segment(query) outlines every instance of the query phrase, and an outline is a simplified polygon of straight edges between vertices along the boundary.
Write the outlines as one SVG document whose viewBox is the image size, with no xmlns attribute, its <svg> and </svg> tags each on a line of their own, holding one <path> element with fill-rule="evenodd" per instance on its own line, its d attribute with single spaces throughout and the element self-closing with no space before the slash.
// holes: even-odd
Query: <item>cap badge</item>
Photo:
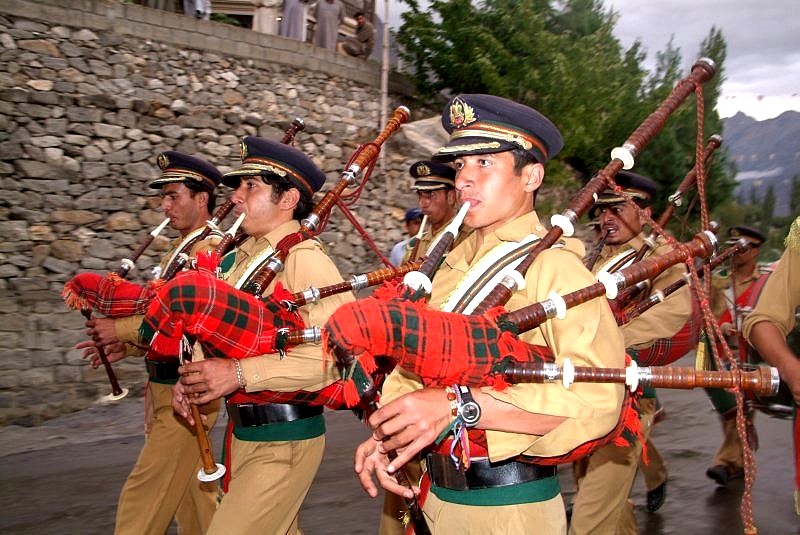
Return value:
<svg viewBox="0 0 800 535">
<path fill-rule="evenodd" d="M 168 168 L 170 163 L 169 158 L 166 153 L 162 153 L 158 155 L 157 160 L 157 164 L 161 170 Z"/>
<path fill-rule="evenodd" d="M 241 148 L 241 160 L 244 161 L 248 155 L 248 148 L 246 143 L 242 139 L 240 150 Z"/>
<path fill-rule="evenodd" d="M 459 97 L 455 97 L 450 106 L 450 123 L 453 128 L 462 128 L 476 121 L 476 119 L 473 108 L 466 103 Z"/>
<path fill-rule="evenodd" d="M 416 168 L 417 173 L 419 177 L 427 176 L 431 175 L 431 169 L 425 164 L 418 164 Z"/>
</svg>

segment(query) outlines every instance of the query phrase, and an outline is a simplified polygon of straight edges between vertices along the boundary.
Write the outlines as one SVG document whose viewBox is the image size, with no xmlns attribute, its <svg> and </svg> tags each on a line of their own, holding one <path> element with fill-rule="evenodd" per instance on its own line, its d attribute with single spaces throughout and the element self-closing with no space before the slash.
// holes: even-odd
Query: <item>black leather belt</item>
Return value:
<svg viewBox="0 0 800 535">
<path fill-rule="evenodd" d="M 176 380 L 180 378 L 178 371 L 179 365 L 179 361 L 175 359 L 167 361 L 160 361 L 145 359 L 146 367 L 149 378 L 153 380 Z"/>
<path fill-rule="evenodd" d="M 426 456 L 427 470 L 433 484 L 439 487 L 460 491 L 508 486 L 556 476 L 556 466 L 545 466 L 520 462 L 511 460 L 492 464 L 488 459 L 473 459 L 468 470 L 464 471 L 458 471 L 449 456 L 432 453 Z"/>
<path fill-rule="evenodd" d="M 323 407 L 302 405 L 269 403 L 261 404 L 250 403 L 236 404 L 226 402 L 226 406 L 229 417 L 236 427 L 253 427 L 277 423 L 288 422 L 317 416 L 323 414 Z"/>
</svg>

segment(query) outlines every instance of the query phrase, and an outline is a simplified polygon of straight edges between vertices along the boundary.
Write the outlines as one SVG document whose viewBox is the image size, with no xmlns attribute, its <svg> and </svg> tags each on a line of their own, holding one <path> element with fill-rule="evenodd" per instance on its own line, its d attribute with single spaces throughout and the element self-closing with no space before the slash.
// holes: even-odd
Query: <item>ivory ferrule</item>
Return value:
<svg viewBox="0 0 800 535">
<path fill-rule="evenodd" d="M 123 258 L 120 262 L 120 267 L 127 272 L 131 271 L 134 267 L 135 266 L 134 262 L 130 259 L 126 258 Z"/>
<path fill-rule="evenodd" d="M 573 364 L 569 358 L 565 358 L 562 367 L 562 384 L 564 388 L 569 389 L 575 380 L 575 368 Z"/>
<path fill-rule="evenodd" d="M 629 170 L 633 168 L 635 164 L 636 147 L 630 143 L 625 143 L 620 147 L 613 148 L 611 152 L 611 158 L 620 160 L 623 164 L 623 170 Z"/>
<path fill-rule="evenodd" d="M 562 296 L 555 291 L 551 291 L 548 295 L 548 301 L 550 301 L 554 304 L 555 310 L 555 317 L 558 319 L 565 319 L 567 311 L 567 306 Z"/>
<path fill-rule="evenodd" d="M 635 392 L 638 388 L 640 379 L 639 368 L 635 361 L 632 361 L 630 366 L 625 369 L 625 383 L 628 387 L 631 392 Z"/>
<path fill-rule="evenodd" d="M 669 196 L 667 201 L 676 207 L 680 207 L 682 205 L 682 201 L 683 197 L 681 192 L 677 191 L 676 192 Z"/>
<path fill-rule="evenodd" d="M 574 211 L 567 209 L 561 214 L 556 214 L 552 216 L 550 221 L 552 226 L 561 228 L 564 236 L 571 237 L 574 233 L 574 224 L 577 219 L 577 215 Z"/>
<path fill-rule="evenodd" d="M 618 296 L 619 290 L 623 288 L 625 283 L 624 278 L 619 272 L 612 273 L 604 272 L 599 272 L 597 276 L 597 281 L 604 285 L 606 297 L 609 299 L 614 299 Z"/>
</svg>

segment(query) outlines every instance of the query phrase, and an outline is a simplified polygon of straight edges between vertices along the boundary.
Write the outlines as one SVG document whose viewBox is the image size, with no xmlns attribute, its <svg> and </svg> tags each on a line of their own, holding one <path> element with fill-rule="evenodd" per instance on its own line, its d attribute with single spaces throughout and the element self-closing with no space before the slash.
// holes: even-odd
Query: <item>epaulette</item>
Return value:
<svg viewBox="0 0 800 535">
<path fill-rule="evenodd" d="M 794 221 L 791 226 L 788 234 L 785 240 L 785 247 L 796 251 L 800 251 L 800 217 L 797 217 Z"/>
</svg>

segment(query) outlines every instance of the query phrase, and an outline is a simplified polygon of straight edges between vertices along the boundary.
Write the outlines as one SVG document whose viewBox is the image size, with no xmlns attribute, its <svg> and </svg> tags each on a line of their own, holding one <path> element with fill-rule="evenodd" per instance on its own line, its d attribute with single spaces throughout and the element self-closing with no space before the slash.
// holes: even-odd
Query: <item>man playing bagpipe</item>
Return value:
<svg viewBox="0 0 800 535">
<path fill-rule="evenodd" d="M 454 181 L 455 171 L 452 166 L 439 162 L 423 160 L 413 163 L 409 171 L 411 176 L 415 179 L 412 188 L 418 195 L 419 206 L 425 217 L 423 221 L 425 226 L 418 241 L 412 239 L 408 246 L 403 261 L 408 262 L 425 257 L 432 244 L 445 229 L 455 216 L 458 208 L 458 204 Z"/>
<path fill-rule="evenodd" d="M 158 360 L 145 359 L 149 379 L 146 388 L 146 440 L 138 458 L 122 489 L 117 507 L 115 534 L 165 533 L 175 516 L 182 534 L 205 534 L 216 506 L 217 491 L 214 485 L 203 485 L 194 477 L 200 465 L 197 443 L 190 427 L 172 409 L 172 386 L 179 379 L 177 355 Z M 148 185 L 160 192 L 162 209 L 169 218 L 169 225 L 180 233 L 160 262 L 159 273 L 163 273 L 181 250 L 188 246 L 190 255 L 213 248 L 218 238 L 190 245 L 190 242 L 211 217 L 216 201 L 215 189 L 221 179 L 221 174 L 214 166 L 200 158 L 168 150 L 156 157 L 161 174 Z M 128 355 L 143 356 L 145 350 L 139 346 L 139 329 L 144 315 L 137 314 L 123 317 L 94 319 L 88 322 L 89 334 L 96 340 L 77 345 L 92 356 L 92 365 L 98 367 L 99 359 L 94 347 L 95 343 L 104 347 L 110 362 Z M 219 411 L 219 402 L 215 400 L 202 408 L 208 428 L 213 427 Z"/>
<path fill-rule="evenodd" d="M 758 262 L 761 245 L 766 241 L 766 236 L 760 231 L 752 227 L 738 225 L 728 228 L 729 241 L 735 242 L 744 239 L 749 245 L 748 249 L 731 257 L 731 271 L 725 275 L 714 275 L 711 286 L 712 291 L 711 302 L 712 310 L 730 347 L 739 349 L 740 362 L 745 362 L 746 358 L 741 358 L 747 351 L 746 341 L 740 340 L 741 323 L 745 318 L 744 308 L 757 297 L 752 293 L 759 291 L 756 284 L 762 275 Z M 716 453 L 712 465 L 706 470 L 706 476 L 725 487 L 729 481 L 744 477 L 744 457 L 742 445 L 736 427 L 736 403 L 733 395 L 721 389 L 706 389 L 714 408 L 718 411 L 723 433 L 723 440 Z M 757 444 L 756 428 L 752 425 L 754 415 L 751 408 L 747 408 L 748 429 L 753 444 Z"/>
<path fill-rule="evenodd" d="M 417 491 L 399 485 L 394 473 L 420 452 L 424 452 L 427 475 L 423 480 L 424 516 L 433 533 L 530 533 L 532 529 L 544 533 L 566 533 L 566 519 L 554 464 L 538 463 L 543 458 L 563 456 L 585 443 L 608 434 L 617 425 L 623 400 L 623 389 L 610 384 L 584 384 L 568 390 L 559 384 L 521 384 L 496 389 L 476 384 L 424 384 L 421 375 L 396 367 L 383 384 L 380 408 L 368 419 L 374 436 L 359 446 L 354 466 L 366 491 L 373 497 L 379 494 L 373 476 L 384 489 L 410 499 Z M 534 209 L 535 194 L 544 179 L 544 164 L 563 147 L 558 129 L 537 111 L 506 99 L 488 95 L 461 95 L 451 99 L 443 111 L 442 124 L 450 134 L 450 142 L 436 153 L 435 158 L 455 163 L 457 188 L 462 201 L 471 203 L 464 222 L 475 231 L 449 253 L 434 277 L 429 307 L 413 303 L 405 330 L 394 334 L 404 343 L 394 351 L 400 356 L 415 354 L 431 360 L 431 367 L 445 366 L 454 359 L 480 358 L 496 351 L 496 339 L 478 339 L 493 329 L 460 329 L 470 317 L 435 310 L 453 311 L 472 289 L 490 283 L 485 273 L 509 261 L 510 253 L 546 233 Z M 520 336 L 532 351 L 550 353 L 559 364 L 567 357 L 588 366 L 622 366 L 625 360 L 622 337 L 605 300 L 594 300 L 570 311 L 564 320 L 550 321 Z M 584 247 L 574 240 L 566 240 L 538 255 L 525 277 L 525 288 L 515 292 L 506 306 L 510 311 L 546 299 L 548 292 L 568 292 L 592 283 L 594 279 L 581 263 Z M 360 302 L 342 308 L 328 322 L 329 344 L 339 343 L 351 312 L 358 317 Z M 430 314 L 437 314 L 437 328 L 431 328 Z M 390 461 L 391 450 L 398 456 Z"/>
<path fill-rule="evenodd" d="M 647 443 L 647 455 L 651 455 L 649 437 L 658 408 L 655 389 L 647 388 L 638 402 L 643 441 L 626 448 L 609 445 L 603 446 L 591 455 L 575 463 L 574 468 L 579 490 L 575 497 L 569 533 L 636 533 L 636 523 L 632 505 L 628 499 L 642 452 L 642 443 Z M 627 195 L 649 216 L 649 207 L 658 188 L 651 178 L 621 170 L 615 178 L 622 190 L 621 194 L 608 190 L 599 196 L 591 212 L 598 212 L 602 234 L 607 233 L 606 246 L 600 253 L 595 271 L 602 271 L 622 262 L 621 258 L 630 253 L 631 259 L 644 243 L 645 237 L 642 232 L 644 222 L 634 206 L 626 203 L 623 195 Z M 647 365 L 654 353 L 665 353 L 673 338 L 685 329 L 688 322 L 692 322 L 692 297 L 689 287 L 684 287 L 621 327 L 629 354 L 643 365 Z M 661 465 L 659 477 L 661 483 L 649 488 L 648 507 L 655 511 L 663 500 L 667 475 L 660 454 L 652 447 L 654 460 Z M 678 263 L 652 280 L 647 293 L 660 290 L 682 277 L 685 267 Z M 668 252 L 673 248 L 660 236 L 651 254 L 657 256 Z M 698 333 L 694 330 L 694 345 Z M 687 343 L 685 353 L 692 345 Z"/>
<path fill-rule="evenodd" d="M 797 417 L 797 405 L 800 401 L 800 355 L 791 349 L 787 342 L 787 338 L 793 330 L 796 336 L 798 307 L 800 307 L 800 216 L 793 221 L 785 243 L 786 248 L 760 295 L 755 308 L 745 319 L 742 330 L 744 337 L 763 358 L 768 363 L 778 368 L 781 380 L 787 384 L 793 396 L 794 402 L 794 448 L 796 473 L 794 499 L 795 512 L 800 516 L 800 428 Z"/>
<path fill-rule="evenodd" d="M 298 533 L 298 512 L 322 459 L 325 428 L 322 404 L 306 405 L 295 392 L 318 392 L 339 378 L 334 366 L 323 364 L 321 346 L 308 343 L 295 346 L 287 352 L 253 356 L 252 348 L 242 349 L 248 342 L 267 335 L 280 325 L 249 292 L 250 284 L 275 255 L 285 237 L 299 232 L 300 220 L 311 212 L 313 194 L 323 186 L 326 177 L 310 158 L 292 147 L 261 138 L 247 137 L 242 142 L 242 166 L 224 175 L 222 182 L 233 189 L 234 215 L 246 214 L 241 227 L 250 237 L 220 261 L 223 283 L 205 271 L 183 276 L 164 287 L 146 316 L 145 334 L 154 337 L 150 350 L 160 346 L 159 336 L 180 336 L 180 330 L 205 329 L 193 333 L 202 343 L 207 359 L 186 364 L 179 369 L 183 379 L 175 386 L 173 406 L 180 415 L 191 420 L 189 404 L 202 404 L 225 395 L 230 421 L 225 453 L 230 478 L 223 482 L 225 492 L 207 534 L 256 533 Z M 277 287 L 295 293 L 314 285 L 325 286 L 343 281 L 338 271 L 317 240 L 310 239 L 294 244 L 288 251 L 281 269 L 263 294 L 270 295 Z M 352 293 L 344 293 L 290 312 L 286 327 L 322 325 L 335 308 L 352 300 Z M 178 309 L 195 313 L 181 322 L 174 313 Z"/>
</svg>

